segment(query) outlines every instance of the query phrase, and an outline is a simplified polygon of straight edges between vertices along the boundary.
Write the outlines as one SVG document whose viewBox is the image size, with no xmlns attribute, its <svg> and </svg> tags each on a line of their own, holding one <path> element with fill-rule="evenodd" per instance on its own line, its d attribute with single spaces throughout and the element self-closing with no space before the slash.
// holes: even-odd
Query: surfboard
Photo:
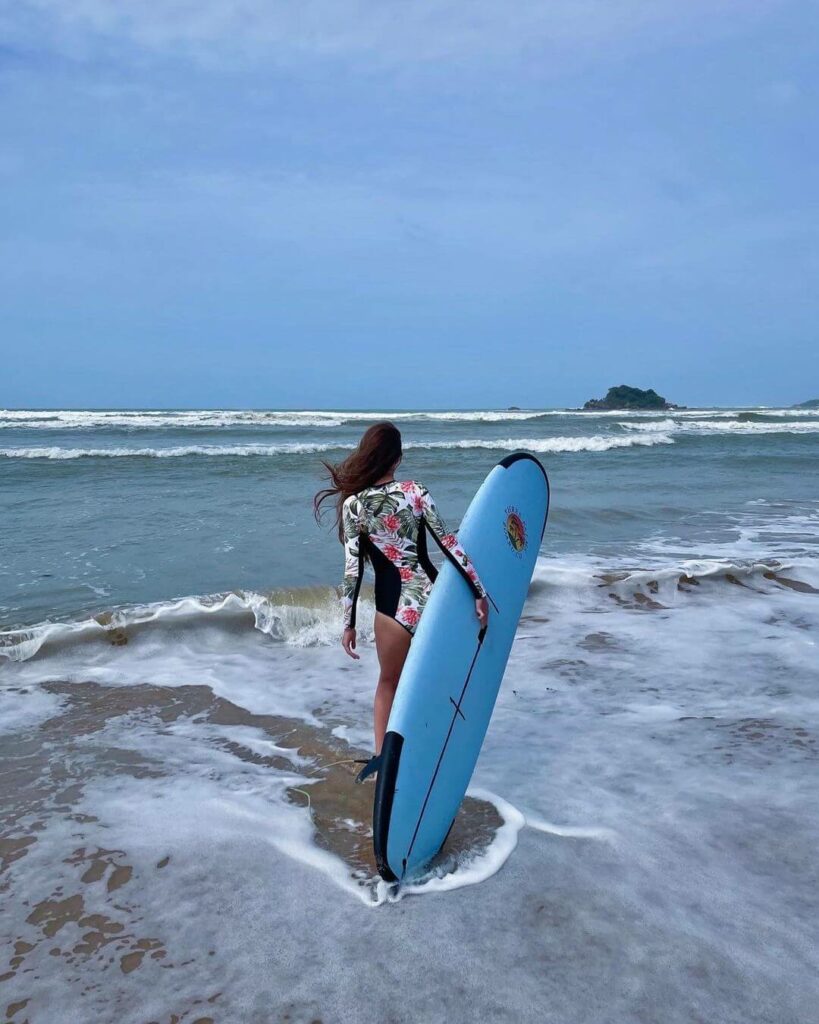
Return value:
<svg viewBox="0 0 819 1024">
<path fill-rule="evenodd" d="M 379 873 L 388 881 L 402 881 L 428 863 L 442 847 L 468 787 L 491 717 L 537 557 L 548 514 L 549 483 L 541 463 L 527 452 L 518 452 L 505 457 L 487 476 L 464 515 L 458 536 L 486 588 L 490 604 L 487 628 L 480 630 L 472 591 L 455 566 L 445 560 L 424 610 L 400 678 L 385 737 L 375 790 L 373 820 L 374 851 Z"/>
</svg>

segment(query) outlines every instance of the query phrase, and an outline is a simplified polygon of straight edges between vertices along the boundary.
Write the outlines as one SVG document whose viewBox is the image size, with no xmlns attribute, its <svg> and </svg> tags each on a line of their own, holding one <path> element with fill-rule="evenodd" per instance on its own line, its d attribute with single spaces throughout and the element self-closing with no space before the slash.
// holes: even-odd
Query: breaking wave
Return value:
<svg viewBox="0 0 819 1024">
<path fill-rule="evenodd" d="M 40 623 L 31 627 L 0 632 L 0 658 L 24 662 L 44 652 L 83 642 L 101 642 L 120 647 L 145 629 L 194 627 L 204 624 L 255 629 L 274 641 L 296 647 L 321 647 L 336 644 L 341 632 L 341 616 L 337 590 L 333 586 L 281 589 L 265 593 L 240 591 L 123 607 L 73 621 Z M 601 594 L 604 600 L 615 595 L 619 603 L 637 608 L 669 608 L 689 599 L 728 601 L 741 590 L 819 596 L 819 579 L 815 562 L 786 563 L 774 558 L 765 561 L 720 559 L 687 560 L 655 568 L 610 569 L 540 558 L 531 584 L 530 601 L 557 591 L 582 591 L 591 597 Z M 367 639 L 373 610 L 371 595 L 366 587 L 362 595 L 361 634 Z"/>
<path fill-rule="evenodd" d="M 765 433 L 776 434 L 806 434 L 819 433 L 819 419 L 806 419 L 799 421 L 788 421 L 783 418 L 773 422 L 760 419 L 755 413 L 738 418 L 707 420 L 692 420 L 680 421 L 675 418 L 668 418 L 651 422 L 635 422 L 623 421 L 618 424 L 626 430 L 648 434 L 657 433 L 668 434 L 727 434 L 752 435 Z"/>
<path fill-rule="evenodd" d="M 177 458 L 197 456 L 212 457 L 249 457 L 254 456 L 269 457 L 282 454 L 304 454 L 319 453 L 350 446 L 299 442 L 266 445 L 194 445 L 145 448 L 110 447 L 98 448 L 70 448 L 57 446 L 8 448 L 0 449 L 0 457 L 26 459 L 71 460 L 86 458 Z"/>
<path fill-rule="evenodd" d="M 230 626 L 251 626 L 275 640 L 297 646 L 319 646 L 331 643 L 340 632 L 341 620 L 336 591 L 331 586 L 272 591 L 267 594 L 237 591 L 225 594 L 186 597 L 181 599 L 124 607 L 99 613 L 84 619 L 65 622 L 46 622 L 24 629 L 0 632 L 0 656 L 15 661 L 27 661 L 45 648 L 60 647 L 86 641 L 102 641 L 118 646 L 126 643 L 131 636 L 147 628 L 166 626 L 192 626 L 206 622 Z"/>
<path fill-rule="evenodd" d="M 86 458 L 172 458 L 195 457 L 271 457 L 279 455 L 315 454 L 352 448 L 352 444 L 334 443 L 289 442 L 269 445 L 196 445 L 131 448 L 127 447 L 73 448 L 54 446 L 14 447 L 0 449 L 0 458 L 59 460 L 72 460 Z M 630 435 L 562 436 L 549 438 L 464 439 L 449 441 L 407 442 L 404 449 L 446 450 L 475 449 L 511 451 L 521 449 L 542 453 L 603 452 L 612 449 L 673 443 L 671 435 L 661 432 Z"/>
<path fill-rule="evenodd" d="M 0 428 L 49 429 L 125 428 L 130 429 L 253 427 L 333 427 L 388 418 L 395 420 L 418 422 L 432 421 L 485 422 L 523 421 L 553 415 L 554 411 L 520 410 L 506 410 L 381 412 L 377 411 L 350 412 L 346 411 L 183 410 L 151 411 L 129 410 L 0 410 Z"/>
<path fill-rule="evenodd" d="M 547 421 L 555 417 L 578 417 L 582 419 L 605 419 L 631 417 L 650 421 L 669 417 L 666 411 L 624 410 L 532 409 L 423 411 L 263 410 L 7 410 L 0 410 L 0 429 L 59 430 L 101 429 L 154 430 L 169 428 L 184 429 L 246 428 L 265 427 L 300 428 L 307 427 L 334 428 L 387 418 L 407 423 L 442 422 L 485 423 L 521 422 L 543 420 Z M 815 409 L 696 409 L 674 410 L 674 421 L 699 422 L 732 421 L 748 423 L 773 419 L 817 418 Z"/>
<path fill-rule="evenodd" d="M 415 442 L 406 445 L 407 448 L 442 449 L 448 448 L 463 449 L 513 450 L 520 449 L 541 453 L 604 452 L 613 449 L 674 443 L 671 436 L 662 432 L 656 432 L 651 434 L 619 435 L 561 436 L 550 438 L 494 439 L 473 439 L 454 441 Z"/>
</svg>

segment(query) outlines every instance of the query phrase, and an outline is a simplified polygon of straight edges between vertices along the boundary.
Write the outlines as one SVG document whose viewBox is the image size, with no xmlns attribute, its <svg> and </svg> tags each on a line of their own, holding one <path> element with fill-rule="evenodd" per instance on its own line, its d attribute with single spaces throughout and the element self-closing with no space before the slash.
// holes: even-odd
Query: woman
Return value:
<svg viewBox="0 0 819 1024">
<path fill-rule="evenodd" d="M 335 499 L 339 538 L 345 549 L 345 570 L 343 586 L 344 626 L 342 645 L 349 656 L 356 660 L 356 605 L 362 580 L 364 559 L 368 559 L 375 573 L 375 640 L 380 672 L 374 700 L 375 757 L 363 769 L 359 781 L 377 771 L 380 751 L 398 682 L 413 636 L 437 572 L 428 555 L 427 534 L 431 535 L 446 557 L 456 566 L 475 596 L 476 613 L 482 628 L 487 624 L 488 604 L 483 586 L 465 551 L 460 547 L 454 534 L 448 532 L 426 487 L 415 481 L 397 481 L 394 475 L 402 459 L 401 433 L 392 423 L 384 421 L 367 428 L 356 450 L 336 467 L 325 462 L 332 485 L 316 494 L 314 505 L 317 520 L 324 500 Z"/>
</svg>

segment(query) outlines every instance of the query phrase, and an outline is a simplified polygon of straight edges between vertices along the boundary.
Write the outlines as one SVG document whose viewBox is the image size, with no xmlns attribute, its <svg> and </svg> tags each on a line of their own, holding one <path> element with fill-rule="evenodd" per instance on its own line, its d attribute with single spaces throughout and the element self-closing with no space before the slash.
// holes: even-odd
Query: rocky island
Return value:
<svg viewBox="0 0 819 1024">
<path fill-rule="evenodd" d="M 800 403 L 791 407 L 795 409 L 819 410 L 819 398 Z"/>
<path fill-rule="evenodd" d="M 631 410 L 669 410 L 685 408 L 669 402 L 662 396 L 652 389 L 645 390 L 625 385 L 610 387 L 604 399 L 591 399 L 584 404 L 583 410 L 590 411 Z"/>
</svg>

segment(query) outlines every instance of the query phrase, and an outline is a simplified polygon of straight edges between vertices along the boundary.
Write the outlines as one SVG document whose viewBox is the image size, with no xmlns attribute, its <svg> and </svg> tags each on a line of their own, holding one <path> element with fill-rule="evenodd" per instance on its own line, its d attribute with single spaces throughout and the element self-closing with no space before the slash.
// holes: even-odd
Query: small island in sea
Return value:
<svg viewBox="0 0 819 1024">
<path fill-rule="evenodd" d="M 686 408 L 669 402 L 653 389 L 645 390 L 625 385 L 609 387 L 605 398 L 588 400 L 583 406 L 583 410 L 590 411 L 633 410 L 669 410 Z"/>
<path fill-rule="evenodd" d="M 797 409 L 805 409 L 810 410 L 815 409 L 819 409 L 819 398 L 815 398 L 817 399 L 808 400 L 798 404 L 791 407 Z"/>
</svg>

